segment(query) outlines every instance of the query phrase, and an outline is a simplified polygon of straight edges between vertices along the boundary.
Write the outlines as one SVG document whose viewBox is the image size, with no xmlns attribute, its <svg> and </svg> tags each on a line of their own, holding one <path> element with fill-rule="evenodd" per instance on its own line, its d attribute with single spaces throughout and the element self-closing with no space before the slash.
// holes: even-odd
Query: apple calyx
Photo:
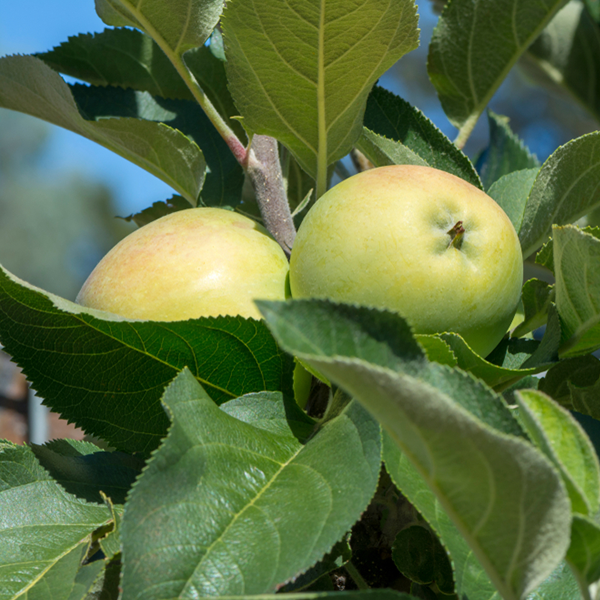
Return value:
<svg viewBox="0 0 600 600">
<path fill-rule="evenodd" d="M 460 249 L 465 232 L 463 225 L 463 221 L 458 221 L 447 233 L 451 238 L 447 248 L 449 248 L 453 246 L 458 249 Z"/>
</svg>

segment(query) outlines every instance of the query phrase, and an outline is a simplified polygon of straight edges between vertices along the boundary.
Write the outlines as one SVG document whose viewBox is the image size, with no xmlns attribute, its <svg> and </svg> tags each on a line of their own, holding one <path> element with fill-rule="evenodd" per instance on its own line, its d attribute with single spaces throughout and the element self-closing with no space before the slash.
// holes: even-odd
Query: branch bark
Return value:
<svg viewBox="0 0 600 600">
<path fill-rule="evenodd" d="M 254 135 L 247 157 L 246 170 L 253 184 L 259 208 L 266 228 L 280 245 L 289 259 L 296 232 L 285 190 L 278 150 L 277 141 L 269 136 Z"/>
</svg>

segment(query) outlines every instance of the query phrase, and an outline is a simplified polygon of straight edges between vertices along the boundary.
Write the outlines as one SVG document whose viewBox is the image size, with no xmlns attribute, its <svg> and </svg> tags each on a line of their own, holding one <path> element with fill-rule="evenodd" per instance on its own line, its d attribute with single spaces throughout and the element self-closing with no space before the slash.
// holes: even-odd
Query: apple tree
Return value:
<svg viewBox="0 0 600 600">
<path fill-rule="evenodd" d="M 262 319 L 232 315 L 173 321 L 136 320 L 88 308 L 34 287 L 4 269 L 0 270 L 0 343 L 22 369 L 47 406 L 88 433 L 89 441 L 55 440 L 43 445 L 0 443 L 0 599 L 172 600 L 206 597 L 270 599 L 282 594 L 296 600 L 348 596 L 357 600 L 445 599 L 491 600 L 596 598 L 600 573 L 600 469 L 596 450 L 578 420 L 600 420 L 600 249 L 600 229 L 582 219 L 600 205 L 600 134 L 595 130 L 560 147 L 541 165 L 502 118 L 489 112 L 490 143 L 474 163 L 461 151 L 499 85 L 523 56 L 600 120 L 600 3 L 596 0 L 452 0 L 444 6 L 430 44 L 426 68 L 446 115 L 459 132 L 452 142 L 414 106 L 376 84 L 379 76 L 420 44 L 415 0 L 96 0 L 96 11 L 108 27 L 101 33 L 76 35 L 49 52 L 0 58 L 0 106 L 32 115 L 92 139 L 170 184 L 175 194 L 131 217 L 141 226 L 172 212 L 204 206 L 234 211 L 261 222 L 289 257 L 301 220 L 335 182 L 348 176 L 348 154 L 358 170 L 391 165 L 424 165 L 455 175 L 490 195 L 512 221 L 526 266 L 546 275 L 524 282 L 518 314 L 492 352 L 482 358 L 456 332 L 418 333 L 398 313 L 325 299 L 256 300 Z M 68 85 L 61 74 L 83 82 Z"/>
</svg>

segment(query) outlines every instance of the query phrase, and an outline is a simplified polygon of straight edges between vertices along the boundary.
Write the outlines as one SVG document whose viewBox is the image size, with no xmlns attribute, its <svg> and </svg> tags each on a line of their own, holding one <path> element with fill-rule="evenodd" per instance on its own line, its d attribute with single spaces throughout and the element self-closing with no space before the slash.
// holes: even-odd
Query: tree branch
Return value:
<svg viewBox="0 0 600 600">
<path fill-rule="evenodd" d="M 289 258 L 296 232 L 286 195 L 279 157 L 277 141 L 269 136 L 254 135 L 247 156 L 246 169 L 254 187 L 259 208 L 266 228 L 281 246 Z"/>
</svg>

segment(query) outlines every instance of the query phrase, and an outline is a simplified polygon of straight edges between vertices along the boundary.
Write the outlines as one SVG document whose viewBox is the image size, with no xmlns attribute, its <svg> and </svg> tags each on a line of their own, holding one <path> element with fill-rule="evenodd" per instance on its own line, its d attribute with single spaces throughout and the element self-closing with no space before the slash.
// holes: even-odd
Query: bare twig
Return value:
<svg viewBox="0 0 600 600">
<path fill-rule="evenodd" d="M 266 228 L 281 246 L 288 257 L 289 257 L 296 233 L 285 190 L 278 150 L 277 141 L 269 136 L 254 135 L 247 158 L 246 170 L 253 184 L 260 211 Z"/>
</svg>

